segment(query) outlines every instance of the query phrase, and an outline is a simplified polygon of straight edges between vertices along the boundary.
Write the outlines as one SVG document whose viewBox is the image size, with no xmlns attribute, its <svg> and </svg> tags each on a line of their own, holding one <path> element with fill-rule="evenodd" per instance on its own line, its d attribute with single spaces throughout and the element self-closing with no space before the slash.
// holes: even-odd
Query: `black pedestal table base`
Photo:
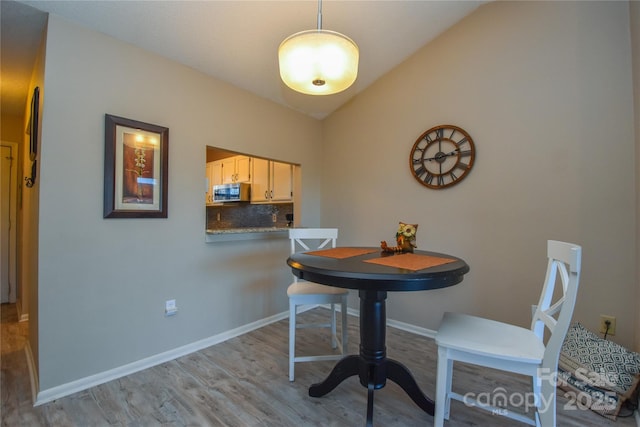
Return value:
<svg viewBox="0 0 640 427">
<path fill-rule="evenodd" d="M 360 290 L 360 355 L 349 355 L 339 361 L 328 376 L 323 382 L 312 385 L 309 389 L 309 396 L 314 397 L 322 397 L 331 391 L 343 381 L 351 376 L 358 375 L 361 384 L 368 389 L 367 416 L 367 426 L 373 426 L 373 414 L 374 390 L 379 389 L 385 386 L 387 378 L 398 384 L 417 405 L 430 415 L 434 415 L 434 402 L 421 391 L 409 370 L 402 364 L 392 359 L 386 358 L 386 317 L 385 302 L 387 295 L 387 291 L 370 291 Z"/>
<path fill-rule="evenodd" d="M 404 256 L 400 254 L 380 254 L 379 248 L 364 248 L 366 253 L 343 258 L 336 258 L 315 253 L 297 253 L 290 256 L 287 263 L 298 278 L 331 286 L 358 290 L 360 299 L 360 350 L 358 355 L 349 355 L 338 362 L 325 380 L 309 387 L 309 396 L 320 397 L 330 392 L 347 378 L 358 374 L 361 385 L 367 388 L 368 399 L 367 408 L 367 426 L 372 426 L 374 398 L 375 390 L 384 387 L 387 379 L 397 383 L 418 406 L 430 415 L 434 414 L 434 402 L 421 391 L 412 375 L 404 365 L 386 357 L 386 321 L 385 304 L 387 292 L 432 290 L 453 286 L 461 282 L 470 267 L 461 259 L 450 255 L 425 251 L 414 251 L 415 255 L 429 256 L 448 259 L 447 262 L 418 270 L 389 266 L 367 261 L 388 256 Z"/>
</svg>

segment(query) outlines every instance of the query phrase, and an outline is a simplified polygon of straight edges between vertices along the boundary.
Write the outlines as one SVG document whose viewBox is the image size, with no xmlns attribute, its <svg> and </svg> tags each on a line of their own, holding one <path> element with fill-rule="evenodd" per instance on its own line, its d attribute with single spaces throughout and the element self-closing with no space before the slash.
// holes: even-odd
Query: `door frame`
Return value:
<svg viewBox="0 0 640 427">
<path fill-rule="evenodd" d="M 9 278 L 9 303 L 16 303 L 17 299 L 17 200 L 18 202 L 17 193 L 18 145 L 17 143 L 8 141 L 0 141 L 0 145 L 9 148 L 11 153 L 10 179 L 9 186 L 9 219 L 11 225 L 9 235 L 8 266 L 9 270 L 8 274 Z"/>
</svg>

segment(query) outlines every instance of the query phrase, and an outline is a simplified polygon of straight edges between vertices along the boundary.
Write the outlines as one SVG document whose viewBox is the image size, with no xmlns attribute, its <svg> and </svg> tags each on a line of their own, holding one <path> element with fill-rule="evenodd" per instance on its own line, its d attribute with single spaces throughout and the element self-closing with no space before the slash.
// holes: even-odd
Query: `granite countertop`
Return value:
<svg viewBox="0 0 640 427">
<path fill-rule="evenodd" d="M 289 227 L 247 227 L 243 228 L 215 229 L 206 229 L 205 242 L 210 243 L 236 241 L 244 241 L 269 240 L 286 238 Z"/>
<path fill-rule="evenodd" d="M 217 234 L 215 235 L 224 234 L 231 234 L 254 233 L 260 233 L 283 232 L 288 231 L 290 227 L 248 227 L 244 228 L 218 229 L 207 229 L 206 232 L 208 234 Z"/>
</svg>

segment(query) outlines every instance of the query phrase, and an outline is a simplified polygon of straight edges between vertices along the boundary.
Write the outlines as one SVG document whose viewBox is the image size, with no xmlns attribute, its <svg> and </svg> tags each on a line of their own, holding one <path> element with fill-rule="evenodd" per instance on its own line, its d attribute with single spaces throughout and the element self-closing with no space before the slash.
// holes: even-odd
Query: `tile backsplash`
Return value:
<svg viewBox="0 0 640 427">
<path fill-rule="evenodd" d="M 207 230 L 219 230 L 235 228 L 278 227 L 287 227 L 287 214 L 293 214 L 293 203 L 271 204 L 255 204 L 239 202 L 237 203 L 228 203 L 218 206 L 206 206 L 207 226 Z M 275 215 L 276 222 L 273 221 L 273 215 Z"/>
</svg>

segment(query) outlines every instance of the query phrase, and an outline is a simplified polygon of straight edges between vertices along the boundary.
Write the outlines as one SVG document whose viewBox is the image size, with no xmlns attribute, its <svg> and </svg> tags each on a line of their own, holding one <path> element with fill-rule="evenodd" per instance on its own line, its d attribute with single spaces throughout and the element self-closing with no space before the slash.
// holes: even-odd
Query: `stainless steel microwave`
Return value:
<svg viewBox="0 0 640 427">
<path fill-rule="evenodd" d="M 230 183 L 228 184 L 213 185 L 213 194 L 214 202 L 227 202 L 250 201 L 250 183 Z"/>
</svg>

